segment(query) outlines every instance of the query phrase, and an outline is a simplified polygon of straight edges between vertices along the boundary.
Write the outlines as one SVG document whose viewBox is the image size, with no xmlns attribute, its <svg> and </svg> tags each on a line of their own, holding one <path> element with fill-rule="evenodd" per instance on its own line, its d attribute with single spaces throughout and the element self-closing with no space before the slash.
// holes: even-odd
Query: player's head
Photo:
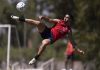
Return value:
<svg viewBox="0 0 100 70">
<path fill-rule="evenodd" d="M 70 17 L 67 13 L 64 17 L 64 21 L 67 22 L 69 19 Z"/>
</svg>

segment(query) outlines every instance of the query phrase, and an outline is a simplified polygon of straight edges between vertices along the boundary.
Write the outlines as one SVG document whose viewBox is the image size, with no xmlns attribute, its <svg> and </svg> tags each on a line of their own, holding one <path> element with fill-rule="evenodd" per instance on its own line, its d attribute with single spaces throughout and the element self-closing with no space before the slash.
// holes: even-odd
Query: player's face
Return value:
<svg viewBox="0 0 100 70">
<path fill-rule="evenodd" d="M 64 20 L 66 23 L 69 19 L 69 15 L 65 15 Z"/>
</svg>

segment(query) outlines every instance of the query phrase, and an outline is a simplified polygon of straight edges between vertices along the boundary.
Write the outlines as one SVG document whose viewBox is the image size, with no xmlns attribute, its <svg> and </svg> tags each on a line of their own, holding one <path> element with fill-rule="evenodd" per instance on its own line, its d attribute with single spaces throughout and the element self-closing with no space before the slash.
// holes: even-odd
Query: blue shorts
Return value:
<svg viewBox="0 0 100 70">
<path fill-rule="evenodd" d="M 44 31 L 40 33 L 40 34 L 43 39 L 50 39 L 51 42 L 50 42 L 52 45 L 53 41 L 54 43 L 51 31 L 51 29 L 47 27 L 44 28 L 46 29 L 42 30 Z"/>
</svg>

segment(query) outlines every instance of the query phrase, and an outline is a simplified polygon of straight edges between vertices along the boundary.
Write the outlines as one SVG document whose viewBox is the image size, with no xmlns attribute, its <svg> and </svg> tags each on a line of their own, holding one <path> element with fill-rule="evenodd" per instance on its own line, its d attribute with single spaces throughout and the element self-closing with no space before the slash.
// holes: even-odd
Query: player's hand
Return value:
<svg viewBox="0 0 100 70">
<path fill-rule="evenodd" d="M 79 52 L 83 54 L 84 54 L 84 51 L 80 50 Z"/>
<path fill-rule="evenodd" d="M 29 63 L 30 65 L 35 63 L 36 61 L 36 59 L 34 57 L 33 59 L 29 61 Z"/>
<path fill-rule="evenodd" d="M 76 53 L 78 53 L 84 55 L 85 52 L 84 51 L 79 49 L 80 48 L 75 48 Z"/>
<path fill-rule="evenodd" d="M 83 50 L 77 49 L 77 50 L 79 53 L 84 55 L 85 52 Z"/>
</svg>

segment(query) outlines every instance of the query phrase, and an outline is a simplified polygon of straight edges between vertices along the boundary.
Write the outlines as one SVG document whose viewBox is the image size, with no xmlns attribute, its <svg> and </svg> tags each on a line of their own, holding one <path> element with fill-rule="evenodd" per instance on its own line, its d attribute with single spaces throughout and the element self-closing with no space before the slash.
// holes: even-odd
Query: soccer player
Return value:
<svg viewBox="0 0 100 70">
<path fill-rule="evenodd" d="M 65 57 L 65 69 L 68 70 L 73 70 L 73 65 L 76 60 L 75 55 L 76 53 L 74 52 L 80 53 L 78 54 L 83 54 L 85 53 L 81 50 L 77 48 L 76 51 L 74 48 L 70 40 L 68 40 L 68 41 L 65 52 L 64 51 Z"/>
<path fill-rule="evenodd" d="M 32 64 L 36 62 L 36 61 L 45 49 L 47 46 L 47 45 L 52 44 L 59 39 L 63 37 L 67 34 L 68 34 L 70 39 L 72 40 L 70 41 L 73 41 L 71 37 L 72 37 L 72 33 L 70 25 L 70 17 L 67 13 L 67 15 L 65 15 L 63 20 L 59 19 L 51 19 L 45 16 L 39 16 L 39 19 L 41 20 L 28 19 L 23 17 L 11 16 L 11 18 L 19 21 L 24 22 L 35 25 L 37 27 L 40 34 L 43 39 L 40 46 L 38 51 L 34 58 L 28 63 L 31 64 Z M 49 22 L 54 24 L 54 26 L 50 28 L 49 28 L 42 22 L 40 21 L 43 20 L 47 20 Z M 75 46 L 75 44 L 73 43 L 74 48 Z"/>
</svg>

